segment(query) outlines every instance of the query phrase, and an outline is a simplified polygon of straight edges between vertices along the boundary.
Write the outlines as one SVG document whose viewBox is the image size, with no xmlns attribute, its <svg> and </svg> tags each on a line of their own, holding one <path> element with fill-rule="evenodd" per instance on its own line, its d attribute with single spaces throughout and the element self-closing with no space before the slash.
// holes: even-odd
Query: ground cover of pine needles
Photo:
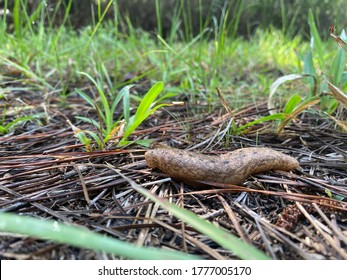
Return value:
<svg viewBox="0 0 347 280">
<path fill-rule="evenodd" d="M 184 149 L 188 148 L 214 154 L 239 148 L 262 145 L 283 151 L 299 159 L 302 169 L 291 172 L 270 172 L 253 176 L 242 186 L 228 186 L 199 189 L 167 179 L 165 175 L 149 169 L 144 160 L 145 149 L 136 145 L 99 151 L 85 152 L 83 145 L 77 143 L 73 132 L 66 122 L 66 116 L 83 115 L 88 109 L 82 99 L 76 96 L 68 99 L 69 106 L 64 107 L 57 101 L 52 100 L 49 108 L 50 124 L 27 122 L 16 129 L 14 133 L 0 137 L 1 210 L 46 219 L 51 219 L 76 224 L 104 234 L 142 246 L 152 246 L 186 252 L 208 259 L 234 259 L 234 255 L 160 208 L 133 189 L 126 180 L 109 167 L 117 168 L 127 177 L 144 186 L 153 193 L 193 212 L 223 229 L 237 235 L 246 242 L 254 245 L 273 258 L 282 259 L 346 259 L 346 178 L 346 134 L 337 130 L 334 123 L 312 111 L 303 114 L 280 135 L 273 133 L 272 126 L 262 124 L 243 135 L 234 135 L 227 132 L 223 133 L 231 117 L 220 105 L 209 113 L 208 106 L 188 103 L 184 106 L 173 106 L 152 115 L 135 134 L 133 138 L 150 138 Z M 9 259 L 88 259 L 115 258 L 115 256 L 18 235 L 1 233 L 1 257 Z M 265 103 L 251 103 L 231 113 L 236 123 L 248 122 L 267 112 Z M 24 102 L 34 110 L 39 110 L 43 100 L 34 92 L 26 92 Z M 19 104 L 16 100 L 23 99 L 23 92 L 17 91 L 7 98 Z"/>
</svg>

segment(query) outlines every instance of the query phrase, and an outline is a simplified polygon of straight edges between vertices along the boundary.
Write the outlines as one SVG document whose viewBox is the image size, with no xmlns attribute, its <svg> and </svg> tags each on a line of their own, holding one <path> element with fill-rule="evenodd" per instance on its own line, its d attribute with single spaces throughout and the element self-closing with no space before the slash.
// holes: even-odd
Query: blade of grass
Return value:
<svg viewBox="0 0 347 280">
<path fill-rule="evenodd" d="M 283 113 L 277 113 L 275 114 L 266 116 L 258 119 L 254 121 L 248 123 L 238 128 L 237 131 L 238 133 L 242 132 L 247 128 L 257 124 L 272 120 L 281 120 L 285 119 L 286 115 Z"/>
<path fill-rule="evenodd" d="M 135 120 L 139 119 L 140 117 L 144 115 L 153 104 L 153 103 L 156 98 L 164 88 L 164 83 L 162 82 L 157 82 L 157 83 L 152 86 L 152 87 L 147 93 L 142 100 L 135 114 L 134 119 Z"/>
<path fill-rule="evenodd" d="M 288 81 L 291 81 L 299 79 L 303 77 L 303 75 L 297 74 L 289 74 L 291 75 L 286 75 L 279 78 L 270 86 L 270 93 L 268 99 L 268 103 L 267 105 L 269 112 L 271 115 L 276 114 L 275 106 L 274 104 L 273 97 L 278 87 L 284 83 Z"/>
<path fill-rule="evenodd" d="M 294 95 L 293 95 L 287 103 L 283 111 L 283 113 L 288 114 L 290 114 L 294 109 L 300 102 L 302 99 L 302 97 L 300 95 L 296 94 Z"/>
<path fill-rule="evenodd" d="M 230 250 L 242 259 L 249 259 L 267 260 L 271 259 L 258 249 L 246 243 L 235 236 L 215 226 L 209 222 L 202 219 L 192 212 L 185 209 L 181 208 L 176 205 L 171 203 L 167 200 L 161 198 L 155 195 L 125 176 L 119 171 L 116 169 L 110 168 L 115 171 L 122 177 L 129 182 L 129 183 L 135 190 L 159 205 L 163 208 L 171 213 L 176 217 L 189 224 L 195 228 L 195 229 L 209 237 L 212 240 L 219 244 L 226 249 Z"/>
<path fill-rule="evenodd" d="M 339 85 L 342 79 L 343 74 L 344 72 L 346 60 L 346 53 L 343 49 L 339 47 L 331 68 L 331 73 L 330 73 L 333 77 L 334 78 L 333 82 L 335 85 Z M 347 36 L 344 30 L 343 30 L 340 37 L 342 40 L 346 40 Z"/>
<path fill-rule="evenodd" d="M 310 27 L 311 43 L 311 48 L 316 50 L 317 52 L 317 56 L 319 64 L 321 69 L 324 69 L 324 55 L 322 43 L 321 39 L 314 20 L 314 16 L 312 11 L 310 8 L 309 11 L 308 22 Z"/>
<path fill-rule="evenodd" d="M 130 259 L 159 260 L 177 259 L 184 260 L 190 260 L 199 259 L 198 257 L 184 253 L 160 249 L 141 247 L 93 232 L 84 228 L 65 224 L 55 221 L 44 220 L 26 216 L 22 216 L 8 213 L 0 213 L 0 231 L 17 233 L 27 235 L 38 238 L 49 240 L 82 248 L 91 249 L 97 251 L 109 253 Z"/>
</svg>

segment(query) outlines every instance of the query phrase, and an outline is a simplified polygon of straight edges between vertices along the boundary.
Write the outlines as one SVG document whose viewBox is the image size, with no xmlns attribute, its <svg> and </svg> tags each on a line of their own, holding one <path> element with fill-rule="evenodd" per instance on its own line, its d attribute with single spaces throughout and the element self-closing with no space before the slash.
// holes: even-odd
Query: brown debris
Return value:
<svg viewBox="0 0 347 280">
<path fill-rule="evenodd" d="M 0 137 L 0 210 L 48 219 L 54 219 L 79 225 L 110 236 L 145 246 L 153 246 L 188 252 L 209 259 L 235 259 L 235 256 L 176 218 L 155 205 L 133 190 L 124 179 L 108 167 L 120 169 L 124 175 L 172 202 L 191 211 L 259 248 L 275 259 L 345 259 L 347 232 L 347 140 L 347 134 L 336 130 L 334 122 L 311 113 L 304 113 L 280 135 L 273 134 L 274 127 L 266 123 L 255 126 L 245 135 L 234 135 L 228 126 L 230 119 L 224 112 L 223 108 L 218 108 L 208 115 L 204 106 L 195 105 L 190 108 L 172 107 L 151 116 L 132 137 L 150 138 L 177 148 L 205 152 L 216 155 L 240 148 L 261 145 L 284 151 L 299 160 L 301 169 L 292 172 L 282 171 L 270 171 L 249 177 L 241 187 L 216 183 L 214 187 L 199 189 L 168 179 L 165 175 L 148 168 L 144 159 L 145 148 L 133 146 L 122 148 L 110 146 L 104 151 L 86 152 L 74 136 L 65 117 L 75 123 L 74 115 L 93 114 L 87 111 L 81 100 L 63 107 L 57 114 L 58 102 L 52 99 L 48 111 L 50 115 L 49 123 L 26 122 L 17 127 L 15 131 Z M 112 259 L 112 256 L 12 234 L 0 233 L 0 257 L 4 259 Z M 268 113 L 263 103 L 256 106 L 248 106 L 233 113 L 235 125 L 241 125 Z M 39 100 L 28 92 L 25 100 L 37 114 L 41 109 Z M 301 210 L 294 203 L 298 202 L 304 206 Z M 79 127 L 89 128 L 85 124 L 78 123 Z M 6 116 L 5 121 L 9 121 L 13 116 Z"/>
</svg>

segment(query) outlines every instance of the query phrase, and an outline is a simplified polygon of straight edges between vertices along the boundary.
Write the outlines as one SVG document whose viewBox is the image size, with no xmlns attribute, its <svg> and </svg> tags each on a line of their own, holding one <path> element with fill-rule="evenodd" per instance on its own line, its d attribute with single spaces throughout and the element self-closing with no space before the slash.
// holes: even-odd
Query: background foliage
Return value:
<svg viewBox="0 0 347 280">
<path fill-rule="evenodd" d="M 119 9 L 121 15 L 128 18 L 134 27 L 157 32 L 159 28 L 163 36 L 168 35 L 172 27 L 173 18 L 178 15 L 174 13 L 180 5 L 186 13 L 180 13 L 178 17 L 180 22 L 180 30 L 192 32 L 197 35 L 202 29 L 213 25 L 213 18 L 220 18 L 223 8 L 227 6 L 229 23 L 240 13 L 237 31 L 238 35 L 248 37 L 252 35 L 258 27 L 267 28 L 273 26 L 291 35 L 303 32 L 309 39 L 309 30 L 307 24 L 307 15 L 310 7 L 317 21 L 317 27 L 324 39 L 328 36 L 328 27 L 334 23 L 338 30 L 347 25 L 347 20 L 344 14 L 347 7 L 347 2 L 343 0 L 324 1 L 316 0 L 301 1 L 297 0 L 222 0 L 170 0 L 166 1 L 160 0 L 115 0 L 105 19 L 113 19 L 115 15 L 115 9 Z M 68 22 L 76 29 L 97 21 L 100 14 L 98 10 L 98 3 L 101 2 L 104 7 L 108 4 L 109 0 L 84 0 L 82 1 L 73 1 L 69 15 Z M 44 1 L 32 0 L 24 0 L 27 12 L 36 11 L 38 6 L 44 2 L 46 3 L 47 24 L 60 24 L 63 20 L 69 0 L 48 0 Z M 0 8 L 2 15 L 7 14 L 6 18 L 9 23 L 13 22 L 13 11 L 16 1 L 8 1 L 7 8 L 4 0 L 0 0 Z M 160 6 L 160 17 L 155 16 L 156 5 Z M 129 27 L 125 24 L 121 28 L 126 29 Z"/>
</svg>

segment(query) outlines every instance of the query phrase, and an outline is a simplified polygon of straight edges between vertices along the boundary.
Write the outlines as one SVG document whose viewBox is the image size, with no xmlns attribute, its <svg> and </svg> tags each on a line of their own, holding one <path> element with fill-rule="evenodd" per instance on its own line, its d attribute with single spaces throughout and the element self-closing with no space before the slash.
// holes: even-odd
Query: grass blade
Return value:
<svg viewBox="0 0 347 280">
<path fill-rule="evenodd" d="M 273 97 L 278 87 L 284 83 L 288 81 L 291 81 L 299 79 L 303 77 L 303 75 L 297 74 L 289 74 L 291 75 L 286 75 L 279 78 L 274 82 L 272 84 L 270 87 L 270 93 L 268 99 L 268 103 L 267 105 L 269 112 L 271 115 L 276 114 L 275 106 L 274 104 Z"/>
<path fill-rule="evenodd" d="M 242 132 L 247 128 L 260 123 L 272 120 L 281 120 L 285 119 L 286 115 L 283 113 L 277 113 L 275 114 L 266 116 L 258 119 L 254 121 L 248 123 L 238 128 L 237 131 L 238 133 Z"/>
<path fill-rule="evenodd" d="M 194 227 L 195 229 L 209 237 L 212 240 L 219 244 L 226 249 L 233 252 L 242 259 L 251 259 L 266 260 L 271 259 L 265 255 L 262 251 L 246 243 L 235 236 L 215 226 L 206 220 L 202 219 L 192 212 L 185 209 L 179 207 L 171 203 L 167 200 L 158 197 L 136 183 L 132 180 L 123 175 L 122 173 L 115 169 L 114 170 L 121 176 L 130 183 L 131 186 L 137 191 L 154 202 L 158 204 L 163 208 L 171 213 L 178 218 Z"/>
<path fill-rule="evenodd" d="M 143 98 L 135 114 L 134 119 L 135 120 L 139 118 L 145 114 L 153 104 L 154 101 L 164 88 L 164 83 L 160 81 L 153 85 Z"/>
<path fill-rule="evenodd" d="M 22 216 L 6 213 L 0 213 L 0 231 L 17 233 L 27 235 L 38 238 L 49 240 L 82 248 L 90 249 L 102 252 L 110 253 L 130 259 L 149 259 L 156 260 L 167 259 L 193 260 L 199 258 L 189 254 L 161 249 L 139 247 L 122 241 L 93 232 L 84 228 L 65 224 L 54 221 L 50 221 L 26 216 Z"/>
<path fill-rule="evenodd" d="M 333 77 L 334 78 L 333 82 L 335 85 L 339 85 L 342 79 L 343 74 L 344 72 L 346 60 L 346 53 L 343 49 L 339 47 L 331 68 L 331 73 L 330 73 Z M 345 32 L 343 29 L 341 36 L 339 37 L 343 40 L 346 40 L 346 36 L 347 37 Z"/>
<path fill-rule="evenodd" d="M 323 49 L 322 42 L 315 23 L 313 13 L 311 9 L 309 9 L 308 24 L 309 22 L 310 29 L 311 41 L 311 45 L 312 51 L 314 48 L 317 52 L 317 56 L 319 63 L 321 69 L 324 69 L 324 55 Z"/>
<path fill-rule="evenodd" d="M 296 94 L 294 95 L 293 95 L 287 103 L 283 111 L 283 113 L 288 114 L 290 114 L 294 109 L 300 102 L 302 99 L 300 95 Z"/>
</svg>

